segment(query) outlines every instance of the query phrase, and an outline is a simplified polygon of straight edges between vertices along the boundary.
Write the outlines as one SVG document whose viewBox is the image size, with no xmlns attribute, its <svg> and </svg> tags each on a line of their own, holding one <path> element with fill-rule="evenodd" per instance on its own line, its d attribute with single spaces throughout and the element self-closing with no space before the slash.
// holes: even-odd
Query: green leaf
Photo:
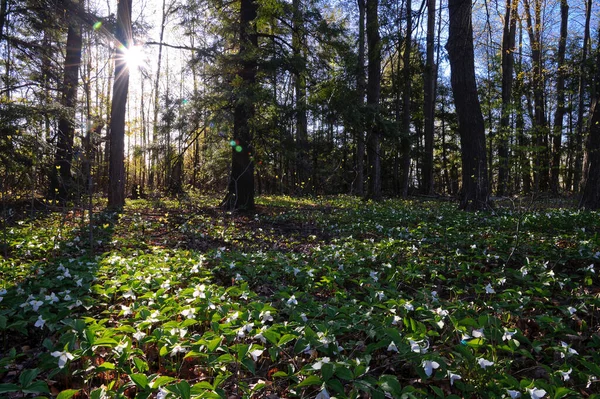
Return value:
<svg viewBox="0 0 600 399">
<path fill-rule="evenodd" d="M 153 380 L 149 385 L 152 389 L 155 389 L 163 386 L 175 380 L 174 378 L 166 376 L 159 376 Z"/>
<path fill-rule="evenodd" d="M 255 365 L 254 361 L 250 358 L 245 358 L 240 362 L 253 374 L 255 374 Z"/>
<path fill-rule="evenodd" d="M 176 384 L 176 385 L 178 389 L 180 396 L 181 394 L 182 399 L 190 399 L 191 397 L 191 388 L 188 382 L 184 380 L 183 380 Z"/>
<path fill-rule="evenodd" d="M 149 367 L 147 363 L 143 359 L 136 357 L 133 358 L 133 359 L 135 366 L 139 372 L 143 373 L 149 370 Z"/>
<path fill-rule="evenodd" d="M 1 315 L 0 316 L 0 329 L 2 330 L 6 329 L 7 325 L 7 318 L 5 316 Z"/>
<path fill-rule="evenodd" d="M 271 329 L 267 329 L 261 333 L 264 338 L 268 340 L 271 344 L 276 345 L 278 345 L 280 334 L 276 332 Z"/>
<path fill-rule="evenodd" d="M 20 391 L 20 387 L 18 385 L 10 383 L 2 383 L 4 384 L 0 384 L 0 394 L 3 393 L 17 392 Z"/>
<path fill-rule="evenodd" d="M 113 370 L 116 368 L 114 364 L 110 362 L 105 362 L 97 366 L 96 370 L 99 371 Z"/>
<path fill-rule="evenodd" d="M 94 346 L 103 346 L 112 347 L 110 348 L 117 346 L 119 343 L 114 339 L 106 337 L 102 337 L 95 340 L 93 343 Z"/>
<path fill-rule="evenodd" d="M 379 379 L 378 383 L 382 390 L 389 393 L 394 397 L 397 398 L 401 397 L 402 389 L 397 377 L 391 375 L 387 375 L 383 374 Z"/>
<path fill-rule="evenodd" d="M 336 366 L 335 369 L 335 375 L 342 379 L 347 380 L 351 380 L 355 377 L 354 376 L 352 372 L 348 367 L 344 366 Z"/>
<path fill-rule="evenodd" d="M 331 363 L 324 363 L 323 365 L 322 363 L 321 374 L 324 381 L 328 381 L 333 375 L 335 366 Z"/>
<path fill-rule="evenodd" d="M 22 387 L 27 387 L 36 378 L 39 373 L 39 369 L 29 369 L 22 372 L 21 373 L 19 377 L 19 382 Z"/>
<path fill-rule="evenodd" d="M 315 375 L 311 375 L 306 378 L 302 381 L 295 387 L 299 388 L 314 385 L 321 385 L 323 382 L 319 377 Z"/>
<path fill-rule="evenodd" d="M 431 385 L 430 386 L 430 387 L 438 397 L 444 398 L 444 394 L 442 390 L 438 387 Z"/>
<path fill-rule="evenodd" d="M 24 388 L 22 390 L 23 393 L 45 393 L 50 394 L 50 391 L 46 382 L 44 381 L 36 381 Z"/>
<path fill-rule="evenodd" d="M 209 352 L 215 352 L 216 350 L 219 346 L 222 340 L 222 338 L 221 337 L 217 337 L 207 342 L 207 345 L 206 345 Z"/>
<path fill-rule="evenodd" d="M 557 387 L 554 392 L 553 398 L 555 399 L 559 399 L 564 397 L 568 395 L 573 393 L 574 394 L 575 392 L 565 387 Z"/>
<path fill-rule="evenodd" d="M 331 389 L 331 391 L 336 393 L 342 395 L 345 393 L 344 386 L 339 379 L 331 379 L 330 380 L 326 382 L 326 387 Z"/>
<path fill-rule="evenodd" d="M 144 374 L 139 373 L 129 374 L 130 379 L 139 387 L 143 390 L 144 390 L 149 387 L 147 386 L 149 385 L 147 376 Z"/>
<path fill-rule="evenodd" d="M 79 392 L 79 390 L 69 389 L 61 392 L 56 398 L 57 399 L 68 399 L 72 398 L 75 394 Z"/>
<path fill-rule="evenodd" d="M 297 338 L 298 337 L 292 334 L 285 334 L 280 338 L 278 343 L 277 344 L 278 346 L 282 346 L 289 342 L 290 342 Z M 264 337 L 264 334 L 263 335 Z"/>
</svg>

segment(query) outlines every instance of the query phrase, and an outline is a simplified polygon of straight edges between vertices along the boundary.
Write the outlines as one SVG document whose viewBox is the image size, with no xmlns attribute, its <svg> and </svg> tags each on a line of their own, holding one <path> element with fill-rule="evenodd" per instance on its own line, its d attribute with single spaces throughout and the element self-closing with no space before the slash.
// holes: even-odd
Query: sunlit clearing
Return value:
<svg viewBox="0 0 600 399">
<path fill-rule="evenodd" d="M 125 50 L 124 55 L 127 66 L 130 70 L 139 68 L 143 62 L 143 54 L 141 46 L 133 46 Z"/>
</svg>

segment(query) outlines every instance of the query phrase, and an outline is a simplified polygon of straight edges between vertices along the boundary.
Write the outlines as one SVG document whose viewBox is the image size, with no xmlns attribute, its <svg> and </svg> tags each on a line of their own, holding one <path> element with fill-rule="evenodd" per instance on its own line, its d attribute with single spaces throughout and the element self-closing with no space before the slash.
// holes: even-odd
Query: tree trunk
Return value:
<svg viewBox="0 0 600 399">
<path fill-rule="evenodd" d="M 474 210 L 483 209 L 489 206 L 488 177 L 486 159 L 485 130 L 483 117 L 477 91 L 475 76 L 471 0 L 449 0 L 449 35 L 446 47 L 448 52 L 451 69 L 451 81 L 461 141 L 462 173 L 462 188 L 460 208 L 466 210 Z"/>
<path fill-rule="evenodd" d="M 411 111 L 410 107 L 411 103 L 411 70 L 410 66 L 412 37 L 412 4 L 411 0 L 406 0 L 406 31 L 403 58 L 403 72 L 404 88 L 402 100 L 403 104 L 402 117 L 402 131 L 400 147 L 401 151 L 401 164 L 402 172 L 400 186 L 402 198 L 407 198 L 409 185 L 410 161 L 411 138 L 410 133 Z"/>
<path fill-rule="evenodd" d="M 305 37 L 303 19 L 300 0 L 293 0 L 293 30 L 292 43 L 294 58 L 294 64 L 296 68 L 294 72 L 294 83 L 296 106 L 296 136 L 297 150 L 296 169 L 299 187 L 299 191 L 303 193 L 310 189 L 310 179 L 311 173 L 310 168 L 307 117 L 306 82 L 306 64 L 304 43 Z"/>
<path fill-rule="evenodd" d="M 590 38 L 590 22 L 591 16 L 592 0 L 588 0 L 586 3 L 586 13 L 583 42 L 582 55 L 582 59 L 580 64 L 579 77 L 578 94 L 579 98 L 578 103 L 577 126 L 575 138 L 575 153 L 573 181 L 573 189 L 575 193 L 579 192 L 582 176 L 583 137 L 584 115 L 584 100 L 587 83 L 587 57 Z"/>
<path fill-rule="evenodd" d="M 422 175 L 423 181 L 423 192 L 426 196 L 434 194 L 434 169 L 433 171 L 434 155 L 433 151 L 434 143 L 434 133 L 435 103 L 436 95 L 435 84 L 437 76 L 437 67 L 434 61 L 434 44 L 435 38 L 434 34 L 435 28 L 435 0 L 427 0 L 428 13 L 427 18 L 426 62 L 424 77 L 424 154 Z"/>
<path fill-rule="evenodd" d="M 527 25 L 527 29 L 531 45 L 533 64 L 533 73 L 534 115 L 533 140 L 535 144 L 534 155 L 534 187 L 535 191 L 547 191 L 549 183 L 549 162 L 548 139 L 548 128 L 545 114 L 544 81 L 544 70 L 541 47 L 541 29 L 542 25 L 541 16 L 541 8 L 540 0 L 535 0 L 535 26 L 532 20 L 531 11 L 529 0 L 524 0 L 524 5 Z"/>
<path fill-rule="evenodd" d="M 67 37 L 62 96 L 61 102 L 64 109 L 59 120 L 57 136 L 57 148 L 55 156 L 54 168 L 51 172 L 49 196 L 64 202 L 71 198 L 74 190 L 71 172 L 73 159 L 73 147 L 75 127 L 75 108 L 77 104 L 78 78 L 81 61 L 82 44 L 81 26 L 74 16 L 71 9 L 67 8 L 66 18 L 69 23 Z"/>
<path fill-rule="evenodd" d="M 498 178 L 497 195 L 500 196 L 506 195 L 509 167 L 509 148 L 508 148 L 510 133 L 510 119 L 512 95 L 514 64 L 514 58 L 516 27 L 518 0 L 507 0 L 503 32 L 502 51 L 502 88 L 501 92 L 502 102 L 500 125 L 500 134 L 498 146 L 499 167 L 498 172 Z"/>
<path fill-rule="evenodd" d="M 561 24 L 560 35 L 557 58 L 558 57 L 556 90 L 557 94 L 557 107 L 554 117 L 552 141 L 552 150 L 551 169 L 550 188 L 552 193 L 556 195 L 559 191 L 559 182 L 562 140 L 563 121 L 566 110 L 565 105 L 565 79 L 566 71 L 564 65 L 565 61 L 566 43 L 568 31 L 568 12 L 569 8 L 567 0 L 561 0 Z"/>
<path fill-rule="evenodd" d="M 586 144 L 584 163 L 584 170 L 582 188 L 582 195 L 580 203 L 580 207 L 591 210 L 600 210 L 600 44 L 597 49 L 596 67 L 595 88 L 590 109 L 589 133 Z"/>
<path fill-rule="evenodd" d="M 124 151 L 125 121 L 129 81 L 129 70 L 126 63 L 125 53 L 132 44 L 132 32 L 131 11 L 132 0 L 119 0 L 117 9 L 116 48 L 115 68 L 110 127 L 110 148 L 109 171 L 108 202 L 108 208 L 122 208 L 125 203 L 125 184 Z"/>
<path fill-rule="evenodd" d="M 381 49 L 378 18 L 378 0 L 366 0 L 366 25 L 368 48 L 368 74 L 367 97 L 367 105 L 369 109 L 369 113 L 367 155 L 369 166 L 368 180 L 369 184 L 369 197 L 378 201 L 381 197 L 381 177 L 380 154 L 379 108 L 380 90 L 380 79 Z"/>
<path fill-rule="evenodd" d="M 364 99 L 366 83 L 366 79 L 364 66 L 365 58 L 365 0 L 357 0 L 359 11 L 359 27 L 358 50 L 357 81 L 357 87 L 358 107 L 362 110 L 364 106 Z M 356 129 L 356 186 L 355 191 L 358 196 L 364 196 L 364 170 L 365 148 L 364 121 L 362 117 Z"/>
<path fill-rule="evenodd" d="M 257 3 L 253 0 L 241 0 L 240 9 L 239 54 L 239 64 L 238 75 L 241 80 L 241 89 L 235 89 L 241 94 L 235 99 L 231 174 L 228 186 L 228 192 L 222 204 L 225 209 L 232 210 L 250 210 L 254 208 L 254 165 L 252 157 L 252 129 L 251 125 L 255 110 L 252 95 L 253 88 L 256 80 L 257 66 L 255 51 L 258 45 L 256 30 L 254 22 L 257 16 Z"/>
</svg>

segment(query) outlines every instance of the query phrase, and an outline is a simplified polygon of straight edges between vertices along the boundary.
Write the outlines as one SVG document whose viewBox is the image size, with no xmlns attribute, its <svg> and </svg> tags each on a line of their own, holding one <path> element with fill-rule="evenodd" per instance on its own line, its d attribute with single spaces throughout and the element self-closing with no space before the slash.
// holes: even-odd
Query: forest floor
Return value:
<svg viewBox="0 0 600 399">
<path fill-rule="evenodd" d="M 467 213 L 458 211 L 455 203 L 430 200 L 386 200 L 375 204 L 346 196 L 305 199 L 260 196 L 255 212 L 243 214 L 222 212 L 216 198 L 198 197 L 129 201 L 122 213 L 105 212 L 98 203 L 92 217 L 78 209 L 3 209 L 4 218 L 10 218 L 0 234 L 0 386 L 0 397 L 91 398 L 376 398 L 600 398 L 600 214 L 540 201 L 505 201 L 489 212 Z"/>
</svg>

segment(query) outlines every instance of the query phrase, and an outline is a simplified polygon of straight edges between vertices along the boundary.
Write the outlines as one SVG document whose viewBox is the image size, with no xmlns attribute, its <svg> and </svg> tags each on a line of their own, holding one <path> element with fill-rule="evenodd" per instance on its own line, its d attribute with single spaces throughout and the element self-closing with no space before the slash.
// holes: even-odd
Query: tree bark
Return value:
<svg viewBox="0 0 600 399">
<path fill-rule="evenodd" d="M 506 0 L 506 6 L 503 32 L 502 53 L 501 57 L 502 67 L 502 86 L 501 93 L 502 101 L 500 125 L 500 134 L 498 148 L 499 165 L 498 176 L 497 195 L 500 196 L 506 195 L 509 170 L 509 152 L 510 120 L 514 65 L 514 58 L 516 27 L 518 0 Z"/>
<path fill-rule="evenodd" d="M 57 135 L 57 147 L 54 165 L 50 178 L 50 189 L 49 194 L 51 198 L 55 198 L 62 202 L 69 200 L 73 193 L 73 184 L 71 171 L 73 159 L 73 147 L 75 127 L 75 108 L 77 104 L 77 95 L 79 80 L 79 68 L 81 64 L 82 39 L 80 22 L 74 17 L 72 8 L 67 8 L 66 15 L 68 26 L 65 62 L 64 66 L 63 89 L 61 101 L 64 110 L 60 116 Z"/>
<path fill-rule="evenodd" d="M 403 58 L 403 72 L 404 88 L 402 100 L 403 104 L 402 113 L 402 132 L 400 145 L 401 153 L 401 160 L 400 160 L 402 171 L 400 186 L 402 198 L 407 198 L 409 185 L 410 161 L 411 138 L 410 135 L 411 109 L 411 70 L 410 66 L 412 37 L 412 4 L 411 0 L 406 0 L 406 31 Z"/>
<path fill-rule="evenodd" d="M 554 117 L 552 141 L 552 150 L 550 188 L 552 193 L 556 195 L 559 191 L 559 182 L 562 140 L 563 121 L 566 110 L 565 103 L 565 77 L 566 73 L 565 64 L 566 43 L 568 31 L 568 14 L 569 8 L 567 0 L 561 0 L 561 25 L 557 59 L 557 80 L 556 84 L 557 100 L 557 106 Z"/>
<path fill-rule="evenodd" d="M 581 63 L 579 73 L 578 98 L 577 128 L 575 138 L 575 157 L 573 179 L 573 191 L 577 193 L 580 188 L 582 177 L 583 137 L 584 117 L 584 100 L 587 83 L 587 59 L 590 36 L 590 22 L 591 16 L 592 0 L 588 0 L 586 3 L 586 16 L 585 21 Z"/>
<path fill-rule="evenodd" d="M 449 0 L 449 34 L 446 48 L 448 52 L 451 69 L 451 82 L 458 122 L 459 132 L 461 140 L 462 174 L 462 187 L 460 208 L 464 210 L 476 210 L 488 208 L 489 204 L 488 177 L 486 159 L 485 130 L 481 107 L 478 96 L 475 76 L 471 0 Z"/>
<path fill-rule="evenodd" d="M 535 21 L 532 21 L 531 10 L 529 0 L 524 0 L 524 5 L 526 17 L 527 29 L 531 45 L 533 64 L 533 73 L 532 80 L 533 84 L 534 106 L 534 115 L 533 140 L 535 144 L 534 155 L 534 188 L 536 192 L 541 191 L 547 191 L 549 184 L 549 161 L 548 138 L 548 129 L 545 112 L 544 83 L 544 70 L 541 47 L 541 29 L 542 25 L 541 16 L 541 12 L 542 8 L 539 0 L 535 0 Z"/>
<path fill-rule="evenodd" d="M 239 59 L 238 75 L 241 80 L 241 88 L 237 88 L 237 98 L 235 98 L 233 137 L 232 148 L 232 161 L 231 174 L 228 186 L 228 191 L 222 205 L 227 210 L 250 210 L 254 208 L 254 165 L 252 157 L 252 148 L 253 130 L 251 126 L 255 111 L 254 101 L 252 97 L 252 91 L 256 81 L 257 64 L 255 51 L 258 45 L 258 39 L 254 22 L 257 16 L 257 3 L 253 0 L 241 0 L 240 4 Z"/>
<path fill-rule="evenodd" d="M 426 62 L 424 76 L 424 150 L 423 168 L 422 170 L 423 176 L 423 193 L 426 195 L 434 195 L 434 171 L 433 167 L 434 159 L 433 149 L 434 145 L 434 129 L 435 107 L 436 92 L 437 66 L 434 61 L 435 21 L 435 0 L 427 0 L 427 5 L 428 9 L 427 20 L 426 55 Z"/>
<path fill-rule="evenodd" d="M 375 200 L 381 199 L 381 177 L 380 154 L 380 131 L 379 116 L 380 82 L 381 48 L 379 31 L 378 12 L 378 0 L 366 0 L 366 25 L 368 48 L 368 74 L 367 97 L 367 104 L 369 111 L 367 154 L 369 164 L 368 173 L 369 192 L 368 196 Z"/>
<path fill-rule="evenodd" d="M 306 64 L 304 43 L 305 37 L 303 19 L 300 0 L 293 0 L 292 4 L 293 8 L 293 29 L 292 44 L 295 68 L 294 75 L 294 83 L 296 106 L 296 142 L 297 146 L 296 151 L 297 156 L 296 163 L 296 170 L 300 192 L 303 193 L 310 189 L 310 178 L 311 174 L 310 167 L 308 135 L 307 116 L 306 81 Z"/>
<path fill-rule="evenodd" d="M 108 207 L 114 209 L 122 208 L 125 203 L 125 183 L 124 150 L 125 121 L 129 82 L 129 70 L 127 66 L 125 54 L 132 44 L 132 31 L 131 12 L 132 0 L 119 0 L 117 9 L 116 48 L 115 68 L 110 125 L 110 148 L 109 171 L 108 202 Z"/>
<path fill-rule="evenodd" d="M 365 0 L 357 0 L 359 11 L 359 27 L 358 50 L 357 81 L 357 88 L 358 106 L 361 111 L 364 107 L 364 99 L 366 83 L 366 79 L 364 66 L 365 60 Z M 364 196 L 364 179 L 365 141 L 364 122 L 362 118 L 356 129 L 356 186 L 355 191 L 358 196 Z"/>
<path fill-rule="evenodd" d="M 600 209 L 600 46 L 598 46 L 596 60 L 596 67 L 595 88 L 590 110 L 589 134 L 587 138 L 585 151 L 583 181 L 582 186 L 583 188 L 580 203 L 580 207 L 591 210 L 596 210 Z"/>
</svg>

